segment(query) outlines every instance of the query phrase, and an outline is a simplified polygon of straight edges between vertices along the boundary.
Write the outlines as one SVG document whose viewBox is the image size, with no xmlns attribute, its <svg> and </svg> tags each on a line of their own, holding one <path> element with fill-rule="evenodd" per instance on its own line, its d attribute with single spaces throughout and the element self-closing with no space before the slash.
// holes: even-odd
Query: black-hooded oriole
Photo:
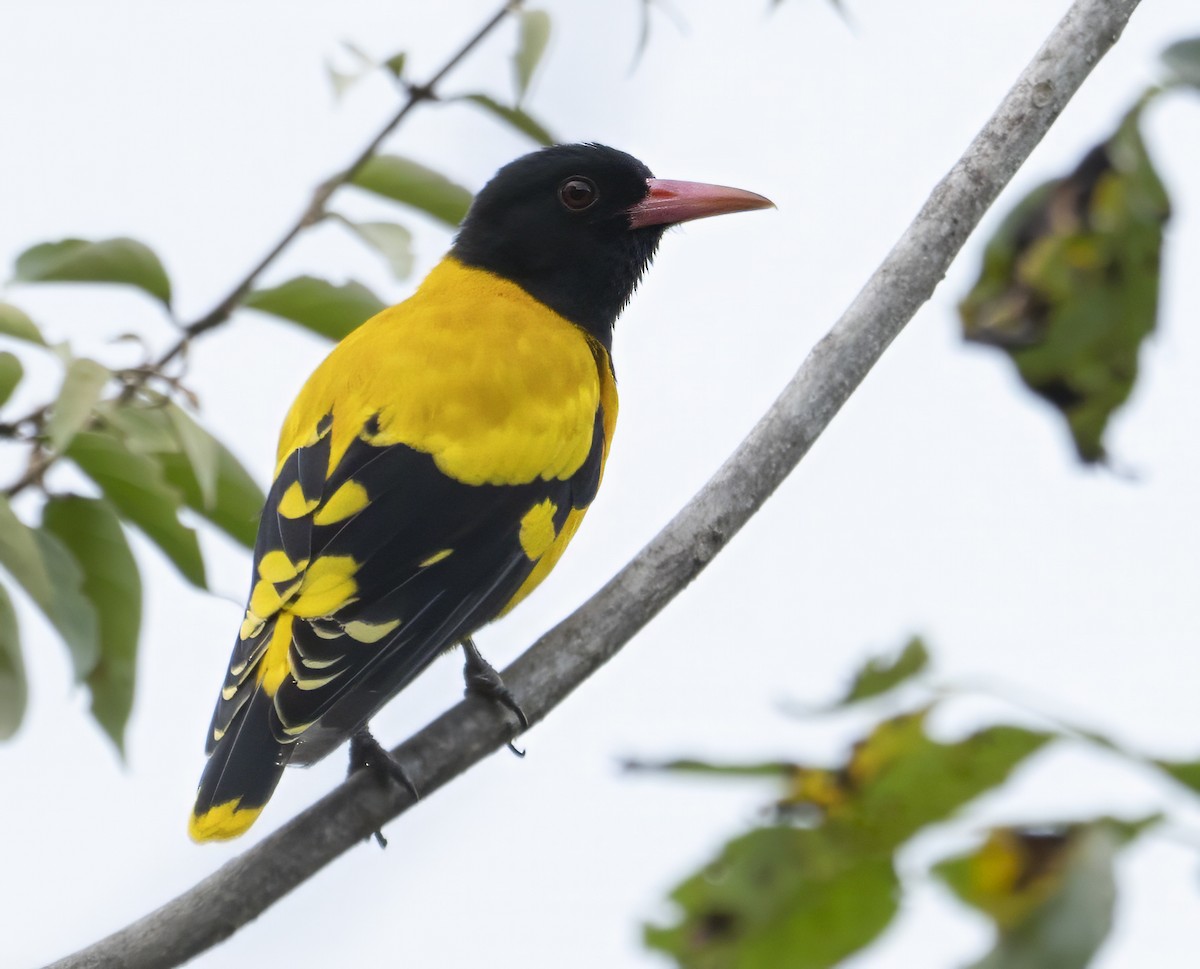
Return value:
<svg viewBox="0 0 1200 969">
<path fill-rule="evenodd" d="M 666 227 L 686 220 L 770 206 L 762 196 L 726 187 L 655 179 L 642 163 L 621 151 L 592 144 L 551 147 L 504 166 L 476 197 L 451 249 L 410 298 L 367 321 L 342 341 L 307 380 L 285 421 L 253 559 L 252 589 L 207 739 L 208 759 L 188 831 L 198 841 L 236 837 L 257 819 L 288 763 L 312 763 L 349 738 L 373 744 L 365 730 L 370 717 L 442 652 L 469 639 L 478 628 L 510 610 L 541 582 L 560 558 L 598 489 L 618 410 L 611 354 L 612 327 L 653 256 Z M 492 695 L 507 698 L 497 681 Z"/>
</svg>

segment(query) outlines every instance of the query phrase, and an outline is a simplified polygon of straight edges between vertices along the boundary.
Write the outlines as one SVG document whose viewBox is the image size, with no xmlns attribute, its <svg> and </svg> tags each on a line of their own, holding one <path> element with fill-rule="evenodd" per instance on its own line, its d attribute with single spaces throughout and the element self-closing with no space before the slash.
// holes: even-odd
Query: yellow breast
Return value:
<svg viewBox="0 0 1200 969">
<path fill-rule="evenodd" d="M 615 392 L 605 351 L 583 331 L 507 280 L 447 258 L 435 268 L 412 298 L 375 316 L 343 340 L 310 377 L 288 415 L 280 438 L 279 463 L 308 440 L 321 417 L 334 414 L 329 469 L 335 468 L 352 441 L 371 423 L 371 444 L 401 443 L 432 455 L 440 471 L 465 484 L 521 484 L 540 479 L 567 478 L 587 459 L 596 410 L 605 396 L 607 433 L 615 420 Z"/>
</svg>

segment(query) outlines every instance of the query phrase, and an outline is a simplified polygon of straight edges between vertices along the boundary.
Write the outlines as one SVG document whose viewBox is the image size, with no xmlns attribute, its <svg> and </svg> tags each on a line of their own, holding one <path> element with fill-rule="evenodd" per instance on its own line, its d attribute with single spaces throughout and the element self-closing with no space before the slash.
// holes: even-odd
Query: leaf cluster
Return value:
<svg viewBox="0 0 1200 969">
<path fill-rule="evenodd" d="M 710 862 L 675 888 L 669 896 L 681 914 L 672 925 L 646 927 L 645 942 L 689 969 L 764 969 L 779 966 L 825 969 L 838 964 L 876 940 L 899 912 L 907 881 L 898 874 L 897 855 L 916 837 L 953 817 L 978 797 L 1003 785 L 1013 772 L 1054 742 L 1096 743 L 1140 765 L 1150 765 L 1200 795 L 1200 764 L 1162 761 L 1128 752 L 1101 735 L 1062 727 L 1038 730 L 1014 724 L 993 724 L 952 742 L 937 741 L 927 730 L 929 713 L 947 696 L 943 690 L 916 707 L 878 719 L 841 762 L 832 766 L 776 762 L 726 765 L 686 760 L 657 765 L 652 769 L 737 778 L 775 777 L 782 791 L 760 824 L 728 841 Z M 993 949 L 969 969 L 1011 969 L 1086 966 L 1110 930 L 1117 895 L 1113 867 L 1120 848 L 1163 820 L 1156 815 L 1127 822 L 1105 817 L 1065 822 L 992 828 L 975 850 L 937 862 L 931 870 L 959 900 L 991 919 L 996 935 Z M 850 689 L 824 712 L 839 713 L 862 702 L 912 693 L 928 668 L 928 652 L 916 638 L 894 657 L 872 659 L 859 670 Z"/>
</svg>

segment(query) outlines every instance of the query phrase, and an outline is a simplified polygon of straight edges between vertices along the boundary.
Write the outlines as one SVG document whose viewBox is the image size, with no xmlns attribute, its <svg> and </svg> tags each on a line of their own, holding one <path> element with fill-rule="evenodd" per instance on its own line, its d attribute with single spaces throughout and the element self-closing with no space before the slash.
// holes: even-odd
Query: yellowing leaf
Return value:
<svg viewBox="0 0 1200 969">
<path fill-rule="evenodd" d="M 963 902 L 985 913 L 995 922 L 997 937 L 993 949 L 969 969 L 1026 969 L 1045 966 L 1055 969 L 1085 969 L 1110 931 L 1116 893 L 1113 865 L 1118 848 L 1157 820 L 1149 818 L 1130 823 L 1104 819 L 1084 823 L 1033 828 L 997 828 L 977 851 L 939 863 L 934 870 Z"/>
<path fill-rule="evenodd" d="M 1025 385 L 1065 415 L 1080 459 L 1089 463 L 1105 458 L 1103 435 L 1111 414 L 1128 398 L 1136 379 L 1140 345 L 1156 324 L 1163 226 L 1170 212 L 1166 192 L 1154 169 L 1138 129 L 1141 105 L 1128 114 L 1112 137 L 1089 153 L 1072 174 L 1035 190 L 1010 215 L 987 247 L 980 277 L 960 307 L 965 339 L 1000 347 L 1012 358 Z"/>
</svg>

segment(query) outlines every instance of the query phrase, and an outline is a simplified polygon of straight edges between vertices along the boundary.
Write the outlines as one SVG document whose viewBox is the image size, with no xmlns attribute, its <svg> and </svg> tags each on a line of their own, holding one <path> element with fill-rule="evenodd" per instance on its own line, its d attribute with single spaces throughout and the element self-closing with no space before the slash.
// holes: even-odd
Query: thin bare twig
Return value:
<svg viewBox="0 0 1200 969">
<path fill-rule="evenodd" d="M 345 169 L 318 185 L 308 205 L 297 220 L 255 267 L 251 269 L 213 309 L 186 327 L 184 334 L 154 365 L 159 370 L 182 352 L 192 338 L 225 322 L 250 290 L 257 279 L 294 240 L 304 230 L 324 218 L 326 204 L 335 191 L 349 182 L 375 154 L 384 141 L 420 102 L 436 99 L 435 87 L 481 42 L 510 14 L 521 7 L 523 0 L 508 0 L 496 12 L 426 83 L 407 85 L 408 98 L 397 112 Z"/>
<path fill-rule="evenodd" d="M 909 319 L 930 296 L 981 217 L 1027 157 L 1104 53 L 1115 43 L 1140 0 L 1076 0 L 959 161 L 933 191 L 919 214 L 829 334 L 818 344 L 756 428 L 704 488 L 646 548 L 589 601 L 530 648 L 502 674 L 533 723 L 541 719 L 617 651 L 707 565 L 793 469 Z M 160 969 L 181 963 L 232 934 L 310 876 L 413 804 L 403 790 L 385 788 L 362 772 L 189 891 L 97 944 L 53 965 L 50 969 Z M 505 743 L 508 729 L 502 715 L 485 702 L 465 700 L 394 751 L 419 789 L 428 795 Z"/>
</svg>

